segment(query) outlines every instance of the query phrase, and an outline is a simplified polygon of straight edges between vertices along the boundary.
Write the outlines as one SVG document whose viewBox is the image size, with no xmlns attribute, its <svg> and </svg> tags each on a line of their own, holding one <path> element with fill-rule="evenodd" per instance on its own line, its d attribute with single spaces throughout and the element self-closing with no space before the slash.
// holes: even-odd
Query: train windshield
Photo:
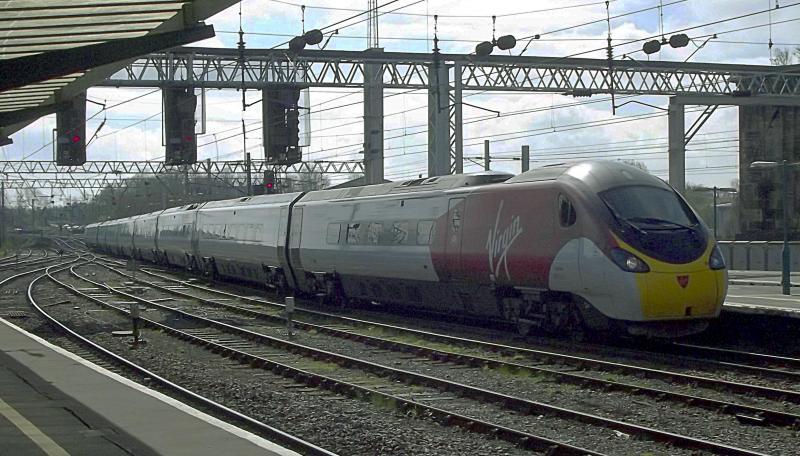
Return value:
<svg viewBox="0 0 800 456">
<path fill-rule="evenodd" d="M 650 186 L 624 186 L 602 192 L 600 196 L 619 223 L 617 232 L 625 242 L 657 259 L 674 264 L 685 263 L 696 260 L 704 252 L 707 240 L 706 235 L 693 211 L 687 205 L 674 191 Z"/>
<path fill-rule="evenodd" d="M 664 230 L 693 228 L 698 224 L 698 220 L 687 205 L 679 197 L 674 191 L 651 186 L 627 186 L 615 188 L 604 192 L 600 195 L 614 214 L 620 220 L 634 225 L 639 228 L 653 230 Z"/>
</svg>

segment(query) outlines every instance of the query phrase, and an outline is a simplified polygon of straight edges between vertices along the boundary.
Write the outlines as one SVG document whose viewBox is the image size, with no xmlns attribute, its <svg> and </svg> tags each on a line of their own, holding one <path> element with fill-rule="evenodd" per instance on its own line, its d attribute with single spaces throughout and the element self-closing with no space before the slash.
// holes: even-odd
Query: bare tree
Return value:
<svg viewBox="0 0 800 456">
<path fill-rule="evenodd" d="M 788 49 L 784 48 L 776 48 L 774 53 L 770 60 L 772 64 L 776 66 L 787 65 L 791 63 L 792 57 Z"/>
</svg>

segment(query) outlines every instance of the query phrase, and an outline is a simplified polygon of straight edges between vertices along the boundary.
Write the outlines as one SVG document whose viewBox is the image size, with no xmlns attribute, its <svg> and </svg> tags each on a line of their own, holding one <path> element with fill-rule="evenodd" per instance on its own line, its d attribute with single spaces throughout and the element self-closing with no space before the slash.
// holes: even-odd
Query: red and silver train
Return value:
<svg viewBox="0 0 800 456">
<path fill-rule="evenodd" d="M 665 182 L 637 168 L 617 162 L 589 161 L 545 167 L 514 176 L 502 173 L 443 176 L 369 186 L 243 198 L 195 204 L 86 226 L 85 237 L 90 246 L 107 252 L 180 267 L 219 277 L 263 283 L 271 287 L 325 298 L 338 303 L 351 299 L 435 309 L 443 312 L 505 318 L 523 329 L 535 326 L 562 332 L 580 332 L 587 329 L 671 338 L 701 331 L 719 314 L 726 294 L 727 276 L 724 261 L 709 230 L 681 196 Z"/>
</svg>

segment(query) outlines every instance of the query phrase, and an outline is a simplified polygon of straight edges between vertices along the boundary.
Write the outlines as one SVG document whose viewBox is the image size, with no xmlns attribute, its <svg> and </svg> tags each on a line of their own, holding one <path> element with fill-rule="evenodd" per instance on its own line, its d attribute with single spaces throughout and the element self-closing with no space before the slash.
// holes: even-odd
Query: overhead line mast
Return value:
<svg viewBox="0 0 800 456">
<path fill-rule="evenodd" d="M 379 44 L 378 9 L 377 0 L 368 0 L 368 43 L 367 48 L 370 49 L 378 48 Z"/>
</svg>

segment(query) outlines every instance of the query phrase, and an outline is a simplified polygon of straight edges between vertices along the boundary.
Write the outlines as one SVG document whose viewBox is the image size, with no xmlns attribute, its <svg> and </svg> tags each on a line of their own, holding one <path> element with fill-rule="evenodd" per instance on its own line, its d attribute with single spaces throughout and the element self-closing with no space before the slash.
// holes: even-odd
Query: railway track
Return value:
<svg viewBox="0 0 800 456">
<path fill-rule="evenodd" d="M 626 363 L 613 362 L 581 356 L 576 356 L 556 351 L 548 351 L 451 336 L 439 333 L 363 320 L 305 308 L 295 308 L 296 315 L 335 324 L 323 325 L 300 321 L 296 324 L 307 324 L 307 328 L 332 334 L 345 338 L 361 337 L 368 341 L 368 335 L 363 331 L 379 329 L 387 334 L 404 335 L 423 341 L 480 350 L 512 358 L 524 357 L 539 362 L 565 364 L 580 369 L 591 367 L 608 371 L 662 380 L 671 383 L 704 387 L 714 390 L 720 390 L 800 404 L 800 391 L 762 386 L 705 377 Z M 143 269 L 144 274 L 160 280 L 243 303 L 269 307 L 278 312 L 283 310 L 284 304 L 266 299 L 240 295 L 207 287 L 188 281 L 184 281 Z M 774 375 L 777 369 L 727 363 L 706 359 L 683 359 L 683 364 L 692 367 L 731 367 L 750 373 Z M 138 279 L 106 265 L 117 274 L 162 291 L 192 299 L 199 298 L 170 287 Z M 443 356 L 455 360 L 465 357 L 458 353 L 445 354 L 441 347 L 433 347 Z M 724 410 L 737 410 L 730 405 L 710 403 L 709 407 L 725 406 Z M 701 403 L 698 398 L 678 397 L 677 400 Z M 795 371 L 783 371 L 781 375 L 786 375 L 793 379 L 799 374 Z M 638 351 L 638 357 L 652 356 L 653 352 Z M 416 345 L 412 349 L 425 349 L 425 343 Z M 652 393 L 662 397 L 671 397 L 662 392 Z M 476 363 L 483 362 L 479 360 L 466 360 L 465 362 Z M 784 362 L 790 362 L 793 358 L 784 358 Z M 771 355 L 762 355 L 767 359 L 772 359 Z M 759 358 L 756 353 L 750 355 L 754 358 Z M 643 394 L 648 394 L 646 390 L 639 390 Z M 342 326 L 338 332 L 335 325 Z M 595 346 L 596 351 L 602 349 Z"/>
<path fill-rule="evenodd" d="M 4 265 L 8 263 L 12 263 L 21 258 L 27 258 L 31 256 L 34 250 L 30 249 L 27 249 L 22 255 L 16 254 L 12 255 L 8 255 L 4 257 L 0 258 L 0 265 Z"/>
<path fill-rule="evenodd" d="M 182 327 L 190 319 L 194 324 L 192 328 L 181 329 L 149 319 L 144 321 L 147 326 L 195 344 L 200 344 L 223 356 L 236 359 L 251 366 L 268 370 L 296 382 L 387 407 L 434 418 L 442 424 L 460 427 L 469 431 L 484 434 L 516 444 L 523 448 L 554 455 L 599 455 L 603 454 L 474 417 L 464 415 L 419 402 L 419 396 L 426 388 L 422 385 L 402 385 L 395 379 L 364 371 L 353 366 L 338 366 L 339 374 L 335 377 L 312 372 L 321 369 L 327 372 L 336 364 L 320 356 L 321 352 L 313 356 L 306 353 L 298 353 L 284 347 L 282 353 L 276 353 L 280 346 L 265 344 L 261 341 L 238 337 L 230 332 L 241 329 L 232 326 L 177 311 L 169 307 L 124 293 L 112 292 L 129 300 L 137 300 L 151 308 L 156 307 L 169 312 L 177 312 L 183 320 Z M 109 302 L 98 293 L 86 294 L 71 286 L 71 292 L 79 294 L 101 306 L 126 314 L 127 310 Z M 460 400 L 457 396 L 442 393 L 434 388 L 427 388 L 427 394 L 437 400 L 451 399 Z M 73 275 L 96 288 L 103 288 L 103 284 L 82 277 L 72 270 Z M 475 400 L 461 399 L 475 407 Z M 222 332 L 217 324 L 222 324 L 227 330 Z M 412 396 L 418 400 L 408 399 L 404 394 Z"/>
<path fill-rule="evenodd" d="M 54 265 L 23 273 L 28 274 L 38 272 L 43 272 L 31 281 L 27 288 L 27 298 L 37 313 L 60 332 L 72 340 L 66 348 L 83 357 L 110 370 L 120 373 L 134 373 L 140 380 L 146 378 L 150 385 L 156 384 L 162 389 L 202 407 L 224 418 L 228 421 L 254 429 L 268 439 L 306 455 L 321 456 L 336 456 L 333 453 L 261 422 L 184 388 L 97 344 L 67 327 L 47 312 L 47 306 L 39 303 L 34 295 L 37 282 L 46 278 L 68 289 L 71 289 L 55 278 L 53 274 L 69 269 L 71 265 Z M 81 261 L 81 257 L 67 263 Z"/>
<path fill-rule="evenodd" d="M 579 422 L 632 434 L 638 437 L 660 442 L 667 442 L 688 449 L 698 449 L 719 454 L 758 454 L 747 450 L 574 410 L 554 406 L 505 393 L 481 388 L 390 366 L 342 355 L 278 338 L 198 315 L 197 313 L 212 314 L 212 307 L 222 307 L 255 317 L 266 319 L 270 324 L 282 324 L 280 317 L 255 309 L 221 303 L 217 300 L 205 299 L 206 308 L 170 301 L 170 305 L 139 297 L 116 287 L 82 278 L 96 287 L 103 287 L 127 300 L 133 300 L 162 311 L 179 315 L 181 320 L 202 323 L 201 327 L 179 330 L 179 336 L 254 364 L 264 364 L 285 372 L 291 377 L 297 376 L 310 385 L 326 384 L 337 385 L 342 383 L 352 390 L 354 383 L 350 380 L 359 376 L 349 371 L 344 379 L 335 379 L 302 369 L 307 365 L 301 360 L 325 360 L 343 368 L 361 370 L 369 375 L 368 383 L 375 383 L 374 375 L 386 379 L 401 380 L 409 387 L 425 387 L 425 391 L 417 394 L 431 394 L 435 401 L 444 401 L 451 407 L 453 398 L 439 398 L 431 389 L 443 394 L 455 392 L 462 398 L 471 398 L 497 407 L 498 416 L 511 414 L 520 415 L 540 414 L 552 418 Z M 614 387 L 614 382 L 602 382 L 576 374 L 515 364 L 497 359 L 481 358 L 425 348 L 374 337 L 359 335 L 342 329 L 300 322 L 298 328 L 350 340 L 357 340 L 382 350 L 394 350 L 409 354 L 408 359 L 427 358 L 419 361 L 436 363 L 445 362 L 480 368 L 487 367 L 548 374 L 571 379 L 579 385 L 593 384 Z M 681 396 L 680 401 L 692 404 L 702 402 L 706 408 L 736 410 L 744 419 L 746 412 L 754 421 L 765 420 L 772 424 L 791 425 L 799 418 L 795 415 L 695 397 Z M 413 396 L 414 392 L 404 391 L 399 398 L 391 398 L 396 403 L 418 410 L 420 400 L 401 401 L 403 394 Z M 174 287 L 163 287 L 165 291 L 197 302 L 197 296 L 189 296 Z M 366 392 L 362 386 L 355 385 L 358 394 L 372 396 L 377 388 L 366 388 L 373 393 Z M 679 399 L 677 394 L 661 391 L 661 398 Z M 635 392 L 636 385 L 616 385 L 626 391 Z M 439 411 L 426 409 L 426 413 L 443 413 Z M 447 409 L 451 416 L 458 415 L 454 410 Z M 255 305 L 263 307 L 261 300 L 255 300 Z M 188 312 L 186 308 L 192 308 L 196 313 Z"/>
</svg>

